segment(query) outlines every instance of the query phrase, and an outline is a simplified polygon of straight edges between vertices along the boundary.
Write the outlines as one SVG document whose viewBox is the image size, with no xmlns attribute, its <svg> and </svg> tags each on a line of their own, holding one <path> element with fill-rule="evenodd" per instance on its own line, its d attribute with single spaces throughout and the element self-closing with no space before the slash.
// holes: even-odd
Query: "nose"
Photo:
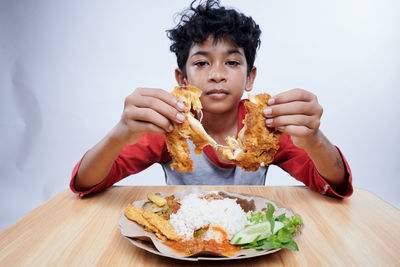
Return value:
<svg viewBox="0 0 400 267">
<path fill-rule="evenodd" d="M 218 83 L 226 80 L 226 73 L 224 68 L 222 64 L 216 63 L 210 68 L 209 73 L 209 80 Z"/>
</svg>

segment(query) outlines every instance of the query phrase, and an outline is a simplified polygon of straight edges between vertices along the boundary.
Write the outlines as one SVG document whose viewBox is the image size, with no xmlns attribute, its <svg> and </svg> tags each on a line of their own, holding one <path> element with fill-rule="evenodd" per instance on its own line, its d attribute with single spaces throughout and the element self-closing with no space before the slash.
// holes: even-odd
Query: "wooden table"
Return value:
<svg viewBox="0 0 400 267">
<path fill-rule="evenodd" d="M 199 187 L 206 190 L 220 189 L 232 192 L 260 195 L 272 200 L 276 200 L 289 207 L 302 216 L 305 226 L 302 234 L 297 242 L 300 250 L 296 252 L 284 249 L 276 253 L 255 258 L 230 261 L 207 261 L 191 262 L 177 260 L 152 254 L 136 247 L 121 235 L 117 224 L 122 210 L 128 203 L 145 198 L 147 192 L 169 193 L 183 190 L 188 187 L 178 186 L 142 186 L 126 187 L 114 187 L 89 197 L 80 198 L 68 190 L 62 191 L 39 207 L 0 233 L 0 266 L 92 266 L 96 265 L 107 266 L 224 266 L 378 266 L 400 266 L 400 211 L 366 190 L 356 189 L 352 198 L 342 200 L 320 195 L 304 187 L 229 186 L 217 187 Z"/>
</svg>

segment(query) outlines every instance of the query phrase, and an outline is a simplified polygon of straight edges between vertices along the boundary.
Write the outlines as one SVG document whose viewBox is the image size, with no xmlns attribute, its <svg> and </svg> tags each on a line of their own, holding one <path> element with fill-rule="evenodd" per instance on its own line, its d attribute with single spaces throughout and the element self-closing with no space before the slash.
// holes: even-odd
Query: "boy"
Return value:
<svg viewBox="0 0 400 267">
<path fill-rule="evenodd" d="M 256 75 L 256 68 L 254 62 L 261 32 L 258 26 L 251 18 L 232 9 L 226 9 L 220 6 L 218 1 L 210 0 L 194 8 L 192 4 L 189 10 L 183 14 L 180 23 L 167 34 L 172 41 L 171 50 L 177 57 L 178 67 L 175 71 L 175 78 L 179 85 L 193 85 L 203 91 L 201 97 L 203 117 L 202 124 L 209 135 L 218 143 L 226 146 L 225 136 L 235 136 L 243 126 L 245 111 L 242 98 L 244 91 L 251 91 Z M 194 164 L 194 172 L 180 173 L 170 168 L 172 161 L 165 144 L 165 133 L 173 130 L 171 121 L 182 123 L 184 106 L 166 90 L 150 88 L 137 88 L 126 100 L 121 120 L 100 142 L 87 152 L 74 169 L 70 185 L 72 190 L 83 195 L 107 188 L 127 176 L 141 171 L 156 162 L 161 164 L 165 173 L 167 184 L 239 184 L 264 185 L 268 167 L 260 167 L 256 172 L 246 172 L 223 159 L 212 147 L 207 146 L 201 155 L 194 155 L 193 144 L 189 143 Z M 340 197 L 349 197 L 352 193 L 351 174 L 349 166 L 337 148 L 331 144 L 319 129 L 322 108 L 313 94 L 301 89 L 294 89 L 274 96 L 269 101 L 270 107 L 264 110 L 266 126 L 278 128 L 283 134 L 279 143 L 280 148 L 275 156 L 273 163 L 279 166 L 312 189 L 322 193 Z"/>
</svg>

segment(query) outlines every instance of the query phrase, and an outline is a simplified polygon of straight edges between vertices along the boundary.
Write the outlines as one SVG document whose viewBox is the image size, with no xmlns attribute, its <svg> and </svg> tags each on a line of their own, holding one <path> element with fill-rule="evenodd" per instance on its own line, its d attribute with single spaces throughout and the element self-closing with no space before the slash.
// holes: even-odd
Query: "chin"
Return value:
<svg viewBox="0 0 400 267">
<path fill-rule="evenodd" d="M 203 106 L 203 113 L 205 113 L 215 115 L 222 115 L 226 116 L 227 113 L 231 113 L 235 112 L 235 105 L 229 105 L 221 103 L 216 104 L 214 105 L 210 103 L 206 103 L 208 104 L 207 106 Z"/>
<path fill-rule="evenodd" d="M 201 97 L 200 99 L 202 103 L 203 107 L 202 111 L 206 113 L 211 113 L 216 115 L 220 114 L 224 114 L 227 112 L 232 112 L 237 109 L 238 105 L 239 105 L 240 99 L 233 99 L 229 94 L 226 98 L 222 99 L 218 99 L 210 98 L 206 96 L 205 97 Z"/>
</svg>

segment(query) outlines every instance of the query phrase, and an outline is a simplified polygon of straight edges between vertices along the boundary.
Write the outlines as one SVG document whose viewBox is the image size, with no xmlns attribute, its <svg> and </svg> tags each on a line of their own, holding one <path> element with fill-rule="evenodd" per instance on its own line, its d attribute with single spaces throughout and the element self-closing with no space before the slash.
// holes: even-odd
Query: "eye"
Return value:
<svg viewBox="0 0 400 267">
<path fill-rule="evenodd" d="M 240 62 L 231 60 L 232 61 L 228 61 L 226 64 L 230 66 L 236 66 L 240 65 Z"/>
<path fill-rule="evenodd" d="M 193 64 L 196 66 L 203 67 L 209 64 L 207 63 L 209 62 L 203 61 L 198 61 Z"/>
</svg>

